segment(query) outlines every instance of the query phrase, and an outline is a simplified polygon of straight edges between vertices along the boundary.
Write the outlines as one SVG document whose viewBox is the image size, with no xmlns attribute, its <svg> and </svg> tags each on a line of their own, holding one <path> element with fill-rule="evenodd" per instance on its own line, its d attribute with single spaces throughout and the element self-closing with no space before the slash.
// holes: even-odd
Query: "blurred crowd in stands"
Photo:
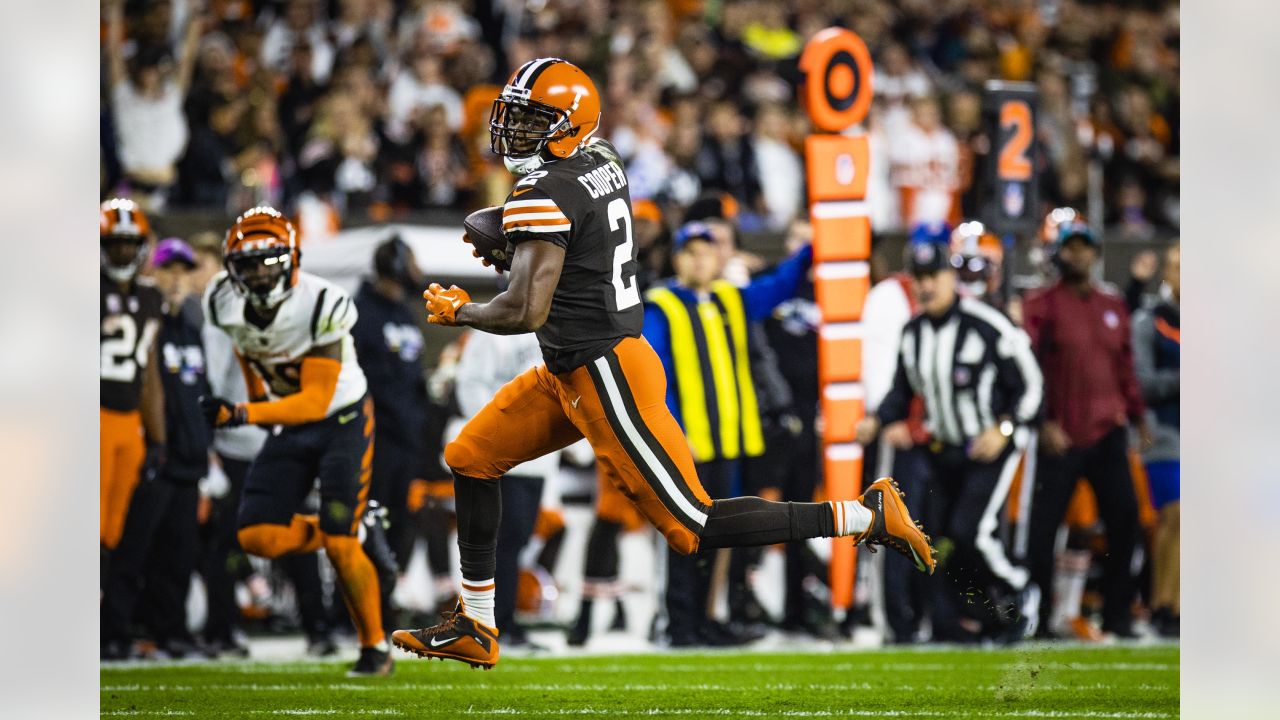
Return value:
<svg viewBox="0 0 1280 720">
<path fill-rule="evenodd" d="M 487 150 L 488 108 L 511 69 L 536 56 L 560 56 L 585 68 L 606 94 L 603 132 L 626 158 L 634 199 L 653 199 L 662 209 L 686 205 L 706 190 L 726 190 L 742 207 L 744 229 L 782 229 L 802 209 L 802 145 L 809 123 L 797 100 L 797 59 L 807 37 L 830 24 L 852 28 L 866 41 L 876 65 L 875 102 L 867 127 L 873 138 L 872 214 L 877 231 L 904 230 L 915 222 L 973 216 L 980 187 L 972 172 L 989 148 L 980 124 L 982 82 L 991 79 L 1034 82 L 1039 86 L 1040 196 L 1047 207 L 1087 205 L 1091 163 L 1099 166 L 1105 223 L 1126 238 L 1143 239 L 1178 224 L 1179 28 L 1177 3 L 1149 0 L 803 0 L 797 2 L 660 0 L 620 3 L 592 0 L 103 0 L 102 190 L 105 197 L 127 189 L 157 210 L 167 206 L 220 208 L 231 215 L 258 202 L 280 206 L 320 227 L 348 216 L 383 219 L 420 208 L 472 209 L 500 201 L 511 180 Z M 957 198 L 955 203 L 922 202 L 922 193 Z"/>
</svg>

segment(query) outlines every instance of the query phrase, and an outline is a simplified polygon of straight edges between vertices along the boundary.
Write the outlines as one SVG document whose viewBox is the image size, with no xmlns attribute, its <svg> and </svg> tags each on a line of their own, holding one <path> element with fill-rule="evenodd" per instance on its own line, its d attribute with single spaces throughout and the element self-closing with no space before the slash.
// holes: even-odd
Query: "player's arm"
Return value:
<svg viewBox="0 0 1280 720">
<path fill-rule="evenodd" d="M 299 391 L 282 398 L 268 401 L 256 401 L 234 405 L 218 399 L 213 399 L 219 404 L 206 407 L 214 426 L 232 426 L 244 424 L 269 425 L 300 425 L 325 419 L 335 393 L 341 369 L 342 343 L 341 339 L 324 345 L 315 347 L 302 358 L 300 369 Z"/>
<path fill-rule="evenodd" d="M 428 320 L 435 324 L 464 325 L 489 333 L 507 335 L 533 332 L 542 326 L 549 314 L 553 295 L 563 267 L 565 248 L 551 242 L 529 238 L 518 244 L 513 257 L 509 288 L 487 303 L 472 303 L 465 291 L 454 286 L 446 290 L 435 283 L 423 294 L 432 315 Z"/>
<path fill-rule="evenodd" d="M 204 0 L 198 0 L 189 7 L 189 15 L 181 50 L 181 55 L 178 61 L 177 84 L 180 96 L 185 98 L 191 85 L 197 58 L 200 40 L 202 35 L 204 23 Z"/>
<path fill-rule="evenodd" d="M 250 401 L 264 401 L 268 397 L 265 385 L 261 378 L 253 371 L 245 357 L 237 351 L 233 351 L 240 368 L 245 384 L 247 395 Z"/>
<path fill-rule="evenodd" d="M 143 425 L 147 444 L 163 446 L 167 442 L 165 422 L 164 395 L 162 380 L 159 372 L 157 343 L 153 342 L 148 351 L 148 361 L 143 373 L 140 401 Z"/>
<path fill-rule="evenodd" d="M 107 39 L 108 79 L 110 86 L 114 88 L 125 82 L 127 77 L 125 66 L 123 45 L 124 39 L 124 0 L 113 0 L 108 4 L 107 11 L 108 28 Z"/>
</svg>

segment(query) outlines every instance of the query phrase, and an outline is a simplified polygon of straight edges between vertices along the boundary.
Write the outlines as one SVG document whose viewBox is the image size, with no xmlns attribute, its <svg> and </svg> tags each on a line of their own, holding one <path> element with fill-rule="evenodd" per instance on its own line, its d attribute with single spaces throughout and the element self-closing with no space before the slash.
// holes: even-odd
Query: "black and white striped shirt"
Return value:
<svg viewBox="0 0 1280 720">
<path fill-rule="evenodd" d="M 1021 426 L 1037 420 L 1043 399 L 1043 379 L 1026 334 L 997 310 L 977 300 L 962 297 L 939 319 L 920 313 L 904 326 L 893 385 L 876 412 L 882 425 L 906 419 L 911 398 L 917 394 L 925 400 L 926 425 L 934 438 L 950 445 L 963 445 L 1006 416 Z"/>
</svg>

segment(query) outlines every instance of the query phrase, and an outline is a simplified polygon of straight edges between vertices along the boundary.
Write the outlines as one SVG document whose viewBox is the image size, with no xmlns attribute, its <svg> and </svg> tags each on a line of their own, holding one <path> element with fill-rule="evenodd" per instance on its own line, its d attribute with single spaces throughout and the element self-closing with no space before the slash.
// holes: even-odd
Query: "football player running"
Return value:
<svg viewBox="0 0 1280 720">
<path fill-rule="evenodd" d="M 502 232 L 514 249 L 508 289 L 487 303 L 473 303 L 464 289 L 432 284 L 424 295 L 432 324 L 465 326 L 496 334 L 536 332 L 545 362 L 507 383 L 446 448 L 445 459 L 454 474 L 462 581 L 461 599 L 441 624 L 421 630 L 396 630 L 392 639 L 399 647 L 422 656 L 454 659 L 490 669 L 499 659 L 498 631 L 493 622 L 495 551 L 500 518 L 499 478 L 514 466 L 587 437 L 603 471 L 678 552 L 691 553 L 703 548 L 762 545 L 815 537 L 854 536 L 858 542 L 889 546 L 913 559 L 920 570 L 933 571 L 934 559 L 928 538 L 910 518 L 892 479 L 877 480 L 859 500 L 812 503 L 781 503 L 750 496 L 712 501 L 699 484 L 688 442 L 665 402 L 665 376 L 660 360 L 642 337 L 643 309 L 635 275 L 637 268 L 628 180 L 611 145 L 593 137 L 600 123 L 600 96 L 591 79 L 577 66 L 554 57 L 528 61 L 512 75 L 490 112 L 491 147 L 520 178 L 503 207 Z"/>
<path fill-rule="evenodd" d="M 133 492 L 143 474 L 157 474 L 164 457 L 165 437 L 163 390 L 154 357 L 156 336 L 165 303 L 153 282 L 137 274 L 148 258 L 152 244 L 150 222 L 134 201 L 117 197 L 100 204 L 100 265 L 101 269 L 100 336 L 100 532 L 101 576 L 105 580 L 110 553 L 119 544 Z"/>
<path fill-rule="evenodd" d="M 348 676 L 389 675 L 394 667 L 382 628 L 379 571 L 395 565 L 385 554 L 385 538 L 368 507 L 374 421 L 364 374 L 358 365 L 350 332 L 358 317 L 353 301 L 341 288 L 300 270 L 300 248 L 293 225 L 275 209 L 257 206 L 238 217 L 225 239 L 225 271 L 215 276 L 204 294 L 205 318 L 231 338 L 244 372 L 250 402 L 234 404 L 212 396 L 200 400 L 211 423 L 218 428 L 247 424 L 275 427 L 247 472 L 238 518 L 238 541 L 246 552 L 265 558 L 324 549 L 333 565 L 361 644 L 360 656 Z M 321 509 L 318 516 L 298 513 L 318 477 Z"/>
</svg>

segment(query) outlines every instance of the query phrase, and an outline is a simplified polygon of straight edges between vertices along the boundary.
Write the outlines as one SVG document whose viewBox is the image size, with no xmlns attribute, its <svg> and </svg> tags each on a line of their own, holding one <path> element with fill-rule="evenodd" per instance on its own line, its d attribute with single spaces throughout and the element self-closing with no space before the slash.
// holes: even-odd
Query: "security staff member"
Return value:
<svg viewBox="0 0 1280 720">
<path fill-rule="evenodd" d="M 688 438 L 702 485 L 713 499 L 729 497 L 743 457 L 758 457 L 764 453 L 763 431 L 750 366 L 748 324 L 768 317 L 776 306 L 794 297 L 811 264 L 812 252 L 807 244 L 769 273 L 740 288 L 722 279 L 724 261 L 709 225 L 693 221 L 682 226 L 673 239 L 675 280 L 646 291 L 644 335 L 661 360 L 667 377 L 667 404 Z M 666 601 L 672 645 L 723 644 L 736 638 L 726 636 L 724 629 L 707 621 L 706 602 L 710 589 L 710 558 L 669 553 Z"/>
<path fill-rule="evenodd" d="M 1038 601 L 1038 592 L 1028 584 L 1028 571 L 1012 562 L 995 531 L 1028 434 L 1026 427 L 1038 418 L 1042 397 L 1042 377 L 1026 335 L 990 305 L 957 295 L 956 259 L 944 243 L 924 243 L 913 248 L 909 259 L 921 311 L 904 326 L 893 384 L 874 414 L 864 419 L 857 428 L 858 441 L 868 445 L 882 429 L 885 441 L 897 448 L 910 447 L 912 440 L 906 422 L 912 397 L 918 395 L 924 398 L 926 422 L 932 437 L 928 453 L 933 472 L 933 494 L 942 531 L 954 544 L 947 575 L 956 593 L 984 592 L 990 602 L 975 602 L 967 606 L 984 625 L 984 634 L 1014 641 L 1033 629 L 1021 609 Z"/>
</svg>

